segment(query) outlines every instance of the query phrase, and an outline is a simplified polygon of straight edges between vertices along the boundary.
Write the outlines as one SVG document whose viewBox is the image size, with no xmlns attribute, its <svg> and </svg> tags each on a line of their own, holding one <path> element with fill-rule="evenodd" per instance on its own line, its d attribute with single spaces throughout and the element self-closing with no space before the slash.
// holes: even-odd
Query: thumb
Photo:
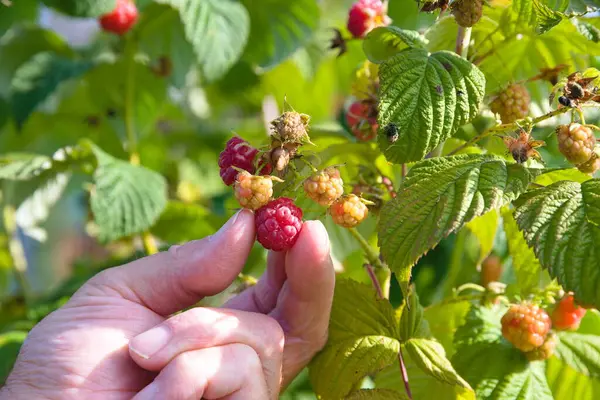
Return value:
<svg viewBox="0 0 600 400">
<path fill-rule="evenodd" d="M 118 296 L 143 305 L 162 315 L 167 315 L 193 305 L 204 297 L 216 294 L 227 288 L 242 270 L 255 239 L 254 216 L 250 211 L 241 210 L 232 217 L 217 233 L 201 240 L 193 241 L 180 246 L 173 246 L 167 251 L 137 260 L 125 265 L 105 270 L 90 280 L 75 296 Z"/>
</svg>

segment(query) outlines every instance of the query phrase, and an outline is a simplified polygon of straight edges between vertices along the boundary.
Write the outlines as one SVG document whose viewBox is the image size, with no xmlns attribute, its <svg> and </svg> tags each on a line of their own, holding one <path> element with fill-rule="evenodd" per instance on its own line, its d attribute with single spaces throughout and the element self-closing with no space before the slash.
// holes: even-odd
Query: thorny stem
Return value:
<svg viewBox="0 0 600 400">
<path fill-rule="evenodd" d="M 453 155 L 464 149 L 485 138 L 495 133 L 500 132 L 504 132 L 518 129 L 522 120 L 513 123 L 507 124 L 498 125 L 493 127 L 486 130 L 480 134 L 475 136 L 466 142 L 462 145 L 451 151 L 448 155 L 449 156 Z M 565 113 L 572 109 L 565 107 L 560 109 L 555 110 L 536 118 L 532 120 L 531 125 L 534 125 L 551 118 Z"/>
<path fill-rule="evenodd" d="M 384 299 L 384 296 L 381 285 L 380 285 L 378 277 L 377 277 L 373 268 L 371 264 L 366 263 L 364 266 L 368 274 L 377 293 L 377 295 L 379 299 Z"/>
<path fill-rule="evenodd" d="M 406 368 L 404 361 L 401 346 L 398 353 L 398 358 L 401 372 L 403 381 L 404 383 L 406 393 L 408 398 L 411 400 L 413 399 L 409 383 L 408 376 Z"/>
<path fill-rule="evenodd" d="M 468 27 L 467 28 L 459 26 L 456 42 L 456 47 L 455 52 L 463 58 L 467 58 L 468 54 L 468 50 L 471 37 L 471 32 L 472 28 Z"/>
<path fill-rule="evenodd" d="M 381 288 L 381 293 L 383 298 L 389 298 L 389 294 L 391 281 L 391 271 L 383 262 L 377 253 L 360 233 L 354 228 L 348 228 L 349 231 L 358 242 L 365 253 L 370 266 L 375 274 L 375 278 L 380 286 Z M 371 277 L 372 281 L 373 277 Z"/>
</svg>

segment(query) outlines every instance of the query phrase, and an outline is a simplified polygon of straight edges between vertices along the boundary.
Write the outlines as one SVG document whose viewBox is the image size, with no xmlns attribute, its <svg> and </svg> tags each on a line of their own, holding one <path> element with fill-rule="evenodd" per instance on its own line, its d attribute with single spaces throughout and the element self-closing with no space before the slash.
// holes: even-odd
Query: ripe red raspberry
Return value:
<svg viewBox="0 0 600 400">
<path fill-rule="evenodd" d="M 482 286 L 486 287 L 490 283 L 499 281 L 503 271 L 502 261 L 498 256 L 494 255 L 490 255 L 482 262 L 481 269 L 481 282 Z"/>
<path fill-rule="evenodd" d="M 560 152 L 564 155 L 567 160 L 576 165 L 585 163 L 591 159 L 594 153 L 594 148 L 596 143 L 596 139 L 591 129 L 578 123 L 570 123 L 572 124 L 558 126 L 556 132 L 557 132 L 558 142 Z"/>
<path fill-rule="evenodd" d="M 363 203 L 359 197 L 353 194 L 349 194 L 341 197 L 332 204 L 329 209 L 329 213 L 331 214 L 333 220 L 336 224 L 346 228 L 351 228 L 357 226 L 368 217 L 368 207 Z"/>
<path fill-rule="evenodd" d="M 279 198 L 270 202 L 256 211 L 255 222 L 258 242 L 267 249 L 275 251 L 282 251 L 290 249 L 295 243 L 302 228 L 302 210 L 294 204 L 293 200 L 286 198 Z"/>
<path fill-rule="evenodd" d="M 386 26 L 390 24 L 391 20 L 387 15 L 387 6 L 380 0 L 359 0 L 353 4 L 349 12 L 347 27 L 351 34 L 356 38 L 362 38 L 373 29 L 380 26 Z"/>
<path fill-rule="evenodd" d="M 334 167 L 329 167 L 318 173 L 316 173 L 304 181 L 304 189 L 307 196 L 317 203 L 323 206 L 329 206 L 343 194 L 343 181 L 341 178 L 339 170 Z"/>
<path fill-rule="evenodd" d="M 552 332 L 550 332 L 547 337 L 543 344 L 539 347 L 529 352 L 525 352 L 526 358 L 530 361 L 548 360 L 553 354 L 556 347 L 558 343 L 558 337 Z"/>
<path fill-rule="evenodd" d="M 369 141 L 374 139 L 377 135 L 378 126 L 377 119 L 377 110 L 372 107 L 374 106 L 362 101 L 353 102 L 348 109 L 345 116 L 346 122 L 351 131 L 358 140 L 363 141 Z"/>
<path fill-rule="evenodd" d="M 115 9 L 111 12 L 100 17 L 99 22 L 103 30 L 117 34 L 122 35 L 129 31 L 136 22 L 138 18 L 138 10 L 133 0 L 117 0 Z"/>
<path fill-rule="evenodd" d="M 501 319 L 502 327 L 502 333 L 505 339 L 512 343 L 518 349 L 524 352 L 529 352 L 543 345 L 547 335 L 551 327 L 551 320 L 547 313 L 536 305 L 525 302 L 524 303 L 512 305 Z"/>
<path fill-rule="evenodd" d="M 483 11 L 483 0 L 457 0 L 452 5 L 452 12 L 458 25 L 465 27 L 471 27 L 477 23 L 480 19 L 482 15 Z"/>
<path fill-rule="evenodd" d="M 270 200 L 273 194 L 273 177 L 269 176 L 255 176 L 246 171 L 238 173 L 234 187 L 234 194 L 241 206 L 248 209 L 255 210 L 267 204 Z"/>
<path fill-rule="evenodd" d="M 491 110 L 496 114 L 499 114 L 502 121 L 505 124 L 514 122 L 527 116 L 529 111 L 530 96 L 525 86 L 518 84 L 513 84 L 497 95 L 490 105 Z"/>
<path fill-rule="evenodd" d="M 220 175 L 224 183 L 229 186 L 233 184 L 239 171 L 233 167 L 247 171 L 252 174 L 256 172 L 254 161 L 257 154 L 258 150 L 239 137 L 232 137 L 227 143 L 225 149 L 220 153 L 218 164 L 220 168 Z M 272 169 L 270 165 L 262 163 L 260 167 L 260 173 L 266 175 L 270 174 Z"/>
<path fill-rule="evenodd" d="M 552 313 L 552 323 L 554 328 L 558 330 L 577 330 L 582 319 L 585 315 L 587 310 L 585 308 L 578 306 L 575 302 L 573 295 L 567 294 L 557 304 Z"/>
</svg>

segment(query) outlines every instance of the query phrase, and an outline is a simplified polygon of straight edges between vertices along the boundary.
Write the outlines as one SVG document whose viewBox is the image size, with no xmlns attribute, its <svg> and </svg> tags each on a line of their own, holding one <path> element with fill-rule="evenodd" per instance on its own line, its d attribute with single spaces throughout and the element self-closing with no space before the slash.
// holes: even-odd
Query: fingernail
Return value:
<svg viewBox="0 0 600 400">
<path fill-rule="evenodd" d="M 220 238 L 226 234 L 229 230 L 233 228 L 240 218 L 242 216 L 245 214 L 252 213 L 246 209 L 242 209 L 232 216 L 227 223 L 220 228 L 217 232 L 209 237 L 209 241 L 215 241 L 220 240 Z"/>
<path fill-rule="evenodd" d="M 165 325 L 159 325 L 135 337 L 130 341 L 129 346 L 130 350 L 146 360 L 150 358 L 164 347 L 168 343 L 171 338 L 171 333 L 169 328 Z"/>
</svg>

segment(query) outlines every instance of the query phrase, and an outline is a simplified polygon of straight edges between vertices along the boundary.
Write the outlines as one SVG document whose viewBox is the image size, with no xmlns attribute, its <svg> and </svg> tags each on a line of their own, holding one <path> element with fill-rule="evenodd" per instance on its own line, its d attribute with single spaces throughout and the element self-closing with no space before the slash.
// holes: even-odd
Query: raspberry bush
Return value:
<svg viewBox="0 0 600 400">
<path fill-rule="evenodd" d="M 231 294 L 253 283 L 264 271 L 268 254 L 293 250 L 306 220 L 320 220 L 327 229 L 337 279 L 327 344 L 280 398 L 359 399 L 600 399 L 600 175 L 600 27 L 597 1 L 499 0 L 293 0 L 49 0 L 39 1 L 0 1 L 0 207 L 0 384 L 10 369 L 19 347 L 33 325 L 69 298 L 80 285 L 99 270 L 213 234 L 234 213 L 244 207 L 255 215 L 256 241 L 240 279 L 221 296 L 205 299 L 201 306 L 221 306 Z"/>
</svg>

